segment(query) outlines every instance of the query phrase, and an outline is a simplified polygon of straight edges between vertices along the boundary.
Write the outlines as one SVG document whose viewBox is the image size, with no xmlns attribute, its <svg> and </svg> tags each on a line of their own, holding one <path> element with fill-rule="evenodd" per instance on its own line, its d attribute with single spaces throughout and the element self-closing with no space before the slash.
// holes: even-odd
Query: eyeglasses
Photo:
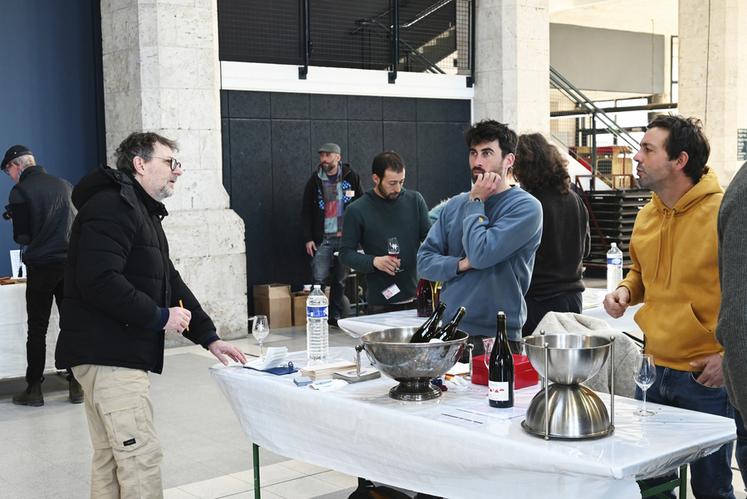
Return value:
<svg viewBox="0 0 747 499">
<path fill-rule="evenodd" d="M 168 162 L 171 170 L 172 172 L 176 170 L 178 168 L 183 170 L 182 165 L 178 160 L 172 157 L 173 158 L 168 158 L 152 156 L 152 157 L 157 159 L 161 159 Z"/>
</svg>

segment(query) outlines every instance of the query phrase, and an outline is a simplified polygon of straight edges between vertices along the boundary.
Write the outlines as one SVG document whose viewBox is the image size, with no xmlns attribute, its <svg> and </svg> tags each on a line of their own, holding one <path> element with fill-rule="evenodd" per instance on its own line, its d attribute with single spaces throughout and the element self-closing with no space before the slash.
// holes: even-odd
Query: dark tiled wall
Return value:
<svg viewBox="0 0 747 499">
<path fill-rule="evenodd" d="M 309 258 L 305 252 L 300 220 L 301 201 L 305 184 L 318 162 L 317 146 L 325 142 L 336 142 L 342 147 L 343 162 L 348 162 L 359 175 L 366 190 L 373 186 L 370 173 L 371 161 L 377 153 L 389 149 L 399 152 L 407 164 L 406 188 L 420 191 L 430 208 L 444 198 L 469 189 L 468 154 L 461 135 L 470 122 L 470 103 L 466 100 L 425 99 L 230 91 L 223 91 L 221 104 L 223 133 L 223 181 L 231 199 L 231 206 L 245 221 L 249 296 L 254 283 L 288 282 L 295 288 L 311 281 Z"/>
</svg>

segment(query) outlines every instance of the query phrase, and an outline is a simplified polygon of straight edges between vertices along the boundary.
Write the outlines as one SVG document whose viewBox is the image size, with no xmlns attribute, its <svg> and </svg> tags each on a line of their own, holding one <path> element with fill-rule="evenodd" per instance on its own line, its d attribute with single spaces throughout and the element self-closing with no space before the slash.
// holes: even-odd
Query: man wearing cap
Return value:
<svg viewBox="0 0 747 499">
<path fill-rule="evenodd" d="M 345 267 L 333 256 L 340 248 L 344 212 L 349 204 L 362 195 L 359 176 L 348 165 L 341 162 L 341 147 L 334 143 L 325 143 L 319 147 L 319 164 L 307 182 L 304 193 L 302 209 L 302 219 L 306 252 L 312 259 L 311 266 L 314 283 L 323 285 L 329 276 L 332 275 L 331 284 L 329 322 L 335 326 L 338 319 L 346 315 L 347 308 L 344 295 Z"/>
<path fill-rule="evenodd" d="M 12 217 L 14 241 L 23 246 L 22 259 L 27 269 L 26 305 L 28 314 L 26 389 L 13 397 L 13 404 L 31 406 L 42 406 L 44 402 L 41 388 L 46 356 L 46 338 L 53 296 L 60 309 L 62 301 L 64 265 L 67 254 L 70 231 L 75 214 L 71 199 L 72 186 L 68 181 L 48 174 L 42 166 L 36 164 L 32 151 L 21 145 L 16 145 L 7 150 L 0 166 L 16 184 L 10 192 L 7 213 Z M 78 382 L 69 374 L 69 398 L 72 403 L 82 403 L 83 393 Z"/>
</svg>

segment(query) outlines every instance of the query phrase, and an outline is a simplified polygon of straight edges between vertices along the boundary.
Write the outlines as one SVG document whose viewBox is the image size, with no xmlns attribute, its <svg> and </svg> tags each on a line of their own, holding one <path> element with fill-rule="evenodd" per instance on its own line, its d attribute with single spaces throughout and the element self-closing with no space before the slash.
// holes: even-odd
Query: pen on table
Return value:
<svg viewBox="0 0 747 499">
<path fill-rule="evenodd" d="M 179 305 L 181 308 L 185 308 L 184 307 L 182 299 L 179 299 Z M 189 332 L 189 328 L 188 326 L 184 329 L 188 332 Z"/>
</svg>

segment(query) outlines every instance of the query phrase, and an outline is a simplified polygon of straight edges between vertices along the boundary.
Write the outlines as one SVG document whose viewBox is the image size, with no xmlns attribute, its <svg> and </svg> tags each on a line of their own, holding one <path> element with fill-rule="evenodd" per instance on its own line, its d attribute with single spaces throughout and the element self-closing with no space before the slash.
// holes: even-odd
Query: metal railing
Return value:
<svg viewBox="0 0 747 499">
<path fill-rule="evenodd" d="M 597 105 L 558 71 L 550 65 L 550 85 L 559 91 L 575 104 L 577 110 L 583 110 L 592 119 L 592 130 L 597 130 L 599 122 L 605 127 L 605 131 L 615 137 L 617 143 L 629 147 L 633 150 L 638 149 L 638 141 L 630 135 L 627 130 L 619 126 L 613 118 Z M 591 169 L 591 177 L 590 184 L 591 190 L 595 188 L 596 179 L 609 180 L 598 173 L 597 158 L 597 132 L 591 134 L 591 159 L 590 163 Z M 576 159 L 583 163 L 587 163 L 576 156 Z M 610 185 L 615 187 L 614 182 Z"/>
<path fill-rule="evenodd" d="M 389 7 L 371 16 L 355 19 L 348 34 L 356 36 L 360 43 L 360 58 L 362 66 L 375 68 L 384 61 L 378 48 L 382 42 L 389 48 L 386 65 L 389 83 L 395 83 L 398 71 L 417 69 L 426 72 L 442 74 L 447 72 L 438 65 L 439 60 L 433 60 L 423 52 L 427 46 L 438 56 L 453 43 L 454 48 L 450 52 L 457 52 L 456 43 L 457 36 L 464 36 L 468 42 L 468 54 L 465 58 L 468 62 L 459 67 L 470 66 L 466 84 L 470 86 L 475 82 L 474 71 L 474 4 L 476 0 L 438 0 L 408 16 L 407 22 L 401 22 L 401 17 L 404 11 L 400 4 L 400 0 L 389 0 Z M 314 15 L 310 0 L 300 0 L 300 34 L 299 39 L 301 58 L 298 69 L 299 79 L 305 79 L 308 73 L 309 65 L 320 62 L 314 61 L 313 24 L 309 19 Z M 437 28 L 443 25 L 444 18 L 448 13 L 443 11 L 444 7 L 459 2 L 467 11 L 468 19 L 465 23 L 468 33 L 457 33 L 455 18 L 449 20 L 446 28 Z M 440 13 L 440 24 L 430 28 L 438 31 L 428 33 L 428 29 L 417 32 L 419 26 L 428 22 L 431 17 Z M 433 47 L 444 41 L 447 47 Z M 343 61 L 342 66 L 348 66 Z M 410 40 L 405 39 L 409 34 Z"/>
</svg>

